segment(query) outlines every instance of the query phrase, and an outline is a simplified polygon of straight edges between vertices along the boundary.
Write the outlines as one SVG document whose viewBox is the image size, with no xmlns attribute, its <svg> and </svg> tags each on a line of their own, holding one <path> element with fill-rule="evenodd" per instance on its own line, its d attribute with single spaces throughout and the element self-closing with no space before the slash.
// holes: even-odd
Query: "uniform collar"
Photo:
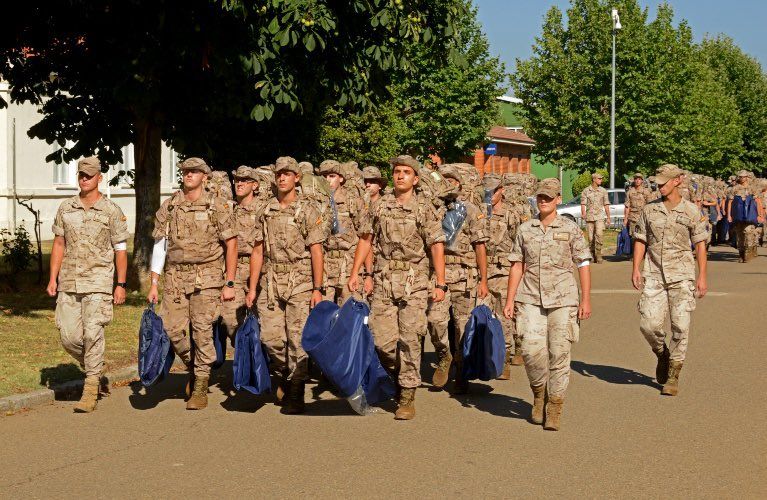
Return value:
<svg viewBox="0 0 767 500">
<path fill-rule="evenodd" d="M 106 208 L 106 198 L 102 193 L 98 200 L 90 207 L 87 209 L 93 209 L 97 210 L 102 211 Z M 87 208 L 83 205 L 79 195 L 75 195 L 72 199 L 72 208 L 85 209 Z"/>
<path fill-rule="evenodd" d="M 561 215 L 557 215 L 548 227 L 551 228 L 556 227 L 560 227 L 564 224 L 563 218 Z M 530 221 L 532 225 L 538 227 L 542 227 L 542 224 L 539 218 L 534 218 Z"/>
</svg>

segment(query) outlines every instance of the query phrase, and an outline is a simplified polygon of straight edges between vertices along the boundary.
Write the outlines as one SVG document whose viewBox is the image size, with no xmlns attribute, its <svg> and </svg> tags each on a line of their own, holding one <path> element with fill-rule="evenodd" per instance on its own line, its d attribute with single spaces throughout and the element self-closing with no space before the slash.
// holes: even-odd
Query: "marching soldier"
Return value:
<svg viewBox="0 0 767 500">
<path fill-rule="evenodd" d="M 651 191 L 643 185 L 644 175 L 638 172 L 634 174 L 632 186 L 628 190 L 626 195 L 624 219 L 623 223 L 628 229 L 629 235 L 633 237 L 633 228 L 638 220 L 644 205 L 652 200 L 653 196 Z"/>
<path fill-rule="evenodd" d="M 657 357 L 656 380 L 663 385 L 661 394 L 675 396 L 678 392 L 678 379 L 687 351 L 691 314 L 696 305 L 695 299 L 703 297 L 707 291 L 707 262 L 706 243 L 708 239 L 707 222 L 693 202 L 682 198 L 679 188 L 682 182 L 683 171 L 675 165 L 667 164 L 658 168 L 655 176 L 663 198 L 645 206 L 634 230 L 635 234 L 632 281 L 633 286 L 642 292 L 638 305 L 640 316 L 640 329 Z M 672 337 L 667 347 L 665 340 L 664 325 L 668 310 L 670 314 Z M 698 277 L 695 281 L 695 260 L 698 266 Z M 691 246 L 695 247 L 696 259 L 690 250 Z"/>
<path fill-rule="evenodd" d="M 371 205 L 375 203 L 380 199 L 387 184 L 386 179 L 383 178 L 379 169 L 374 166 L 367 166 L 362 169 L 363 180 L 365 184 L 365 188 L 369 198 Z"/>
<path fill-rule="evenodd" d="M 410 156 L 403 155 L 392 159 L 394 192 L 383 196 L 369 214 L 368 220 L 363 224 L 351 274 L 348 283 L 349 290 L 353 292 L 359 289 L 358 273 L 366 257 L 374 245 L 374 269 L 375 291 L 371 304 L 370 326 L 382 365 L 396 378 L 399 391 L 396 419 L 409 420 L 415 417 L 414 399 L 416 388 L 420 385 L 421 337 L 425 335 L 427 327 L 426 314 L 430 290 L 429 269 L 429 255 L 433 262 L 436 284 L 431 295 L 433 303 L 442 301 L 448 288 L 445 281 L 444 246 L 445 237 L 440 221 L 431 202 L 415 192 L 414 188 L 418 184 L 420 164 Z"/>
<path fill-rule="evenodd" d="M 315 203 L 296 192 L 301 176 L 298 164 L 292 157 L 279 157 L 275 164 L 276 196 L 271 198 L 263 210 L 256 231 L 256 238 L 251 256 L 249 289 L 245 303 L 249 307 L 257 300 L 262 342 L 266 345 L 277 380 L 277 403 L 281 404 L 287 392 L 287 404 L 284 411 L 288 414 L 299 414 L 305 411 L 305 385 L 308 374 L 308 357 L 301 344 L 302 331 L 311 308 L 322 300 L 323 260 L 323 244 L 327 237 L 327 226 Z"/>
<path fill-rule="evenodd" d="M 100 393 L 100 384 L 104 366 L 105 339 L 104 330 L 113 317 L 113 304 L 124 304 L 126 294 L 127 244 L 128 233 L 125 216 L 119 207 L 100 193 L 98 187 L 102 179 L 101 164 L 96 156 L 78 160 L 78 182 L 81 193 L 61 203 L 53 223 L 54 242 L 50 260 L 50 277 L 46 292 L 52 297 L 57 296 L 55 317 L 63 348 L 80 364 L 86 375 L 81 398 L 74 408 L 74 412 L 87 413 L 95 410 Z M 116 262 L 117 284 L 113 289 Z"/>
<path fill-rule="evenodd" d="M 759 194 L 751 182 L 754 176 L 751 172 L 744 170 L 738 171 L 737 182 L 733 187 L 729 197 L 727 207 L 728 221 L 735 224 L 737 246 L 741 263 L 745 263 L 757 256 L 758 236 L 758 228 L 756 223 L 764 223 L 762 203 Z M 733 206 L 736 201 L 743 207 L 749 196 L 757 206 L 757 214 L 756 221 L 747 220 L 747 213 L 734 213 Z"/>
<path fill-rule="evenodd" d="M 588 233 L 589 246 L 595 263 L 602 263 L 602 257 L 601 252 L 602 246 L 602 237 L 605 226 L 605 221 L 610 222 L 610 205 L 608 193 L 601 185 L 603 181 L 603 176 L 597 172 L 592 175 L 592 184 L 583 190 L 581 197 L 581 216 L 586 222 Z"/>
<path fill-rule="evenodd" d="M 206 408 L 211 365 L 216 359 L 212 328 L 220 316 L 221 302 L 235 299 L 235 279 L 237 268 L 237 235 L 232 210 L 227 200 L 204 190 L 211 169 L 202 159 L 191 157 L 179 164 L 184 187 L 164 202 L 156 214 L 153 235 L 155 243 L 152 261 L 151 287 L 147 298 L 152 304 L 158 301 L 159 276 L 164 272 L 164 294 L 160 312 L 164 326 L 176 353 L 189 368 L 190 378 L 187 388 L 187 410 L 196 410 Z M 186 331 L 191 323 L 191 338 Z"/>
</svg>

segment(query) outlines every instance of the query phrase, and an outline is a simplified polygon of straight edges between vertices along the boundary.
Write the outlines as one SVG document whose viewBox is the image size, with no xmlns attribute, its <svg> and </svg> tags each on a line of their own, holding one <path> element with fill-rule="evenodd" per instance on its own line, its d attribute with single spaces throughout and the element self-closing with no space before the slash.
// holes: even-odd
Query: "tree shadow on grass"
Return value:
<svg viewBox="0 0 767 500">
<path fill-rule="evenodd" d="M 40 385 L 48 388 L 54 391 L 56 400 L 69 401 L 79 399 L 81 392 L 81 388 L 73 383 L 84 379 L 84 372 L 74 363 L 61 363 L 54 367 L 45 367 L 40 369 Z M 66 382 L 74 382 L 69 384 Z"/>
<path fill-rule="evenodd" d="M 653 378 L 633 370 L 614 366 L 590 364 L 584 362 L 572 360 L 571 365 L 571 369 L 576 372 L 585 377 L 596 378 L 612 384 L 629 385 L 645 385 L 657 389 L 662 388 Z"/>
</svg>

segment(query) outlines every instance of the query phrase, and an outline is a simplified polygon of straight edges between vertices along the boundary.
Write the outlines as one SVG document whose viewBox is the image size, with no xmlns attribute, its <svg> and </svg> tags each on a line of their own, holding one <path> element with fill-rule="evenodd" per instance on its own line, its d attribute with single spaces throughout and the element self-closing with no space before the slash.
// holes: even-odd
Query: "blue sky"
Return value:
<svg viewBox="0 0 767 500">
<path fill-rule="evenodd" d="M 723 33 L 733 38 L 744 51 L 757 59 L 762 64 L 763 70 L 767 68 L 767 0 L 666 0 L 674 9 L 676 20 L 686 19 L 691 27 L 696 41 L 700 41 L 705 35 Z M 514 71 L 516 58 L 526 58 L 530 56 L 535 37 L 539 35 L 544 15 L 552 5 L 558 5 L 564 13 L 570 4 L 569 0 L 473 0 L 478 8 L 478 16 L 488 37 L 491 47 L 491 52 L 500 56 L 505 63 L 509 72 Z M 650 8 L 649 18 L 653 19 L 655 15 L 655 8 L 662 0 L 639 0 L 640 5 Z"/>
</svg>

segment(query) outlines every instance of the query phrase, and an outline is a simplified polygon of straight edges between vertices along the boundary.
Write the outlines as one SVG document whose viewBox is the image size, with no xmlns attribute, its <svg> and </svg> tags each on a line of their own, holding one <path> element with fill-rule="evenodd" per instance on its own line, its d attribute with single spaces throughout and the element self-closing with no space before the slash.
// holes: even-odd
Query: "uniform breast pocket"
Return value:
<svg viewBox="0 0 767 500">
<path fill-rule="evenodd" d="M 96 246 L 101 247 L 109 246 L 110 242 L 109 231 L 109 217 L 105 214 L 98 214 L 86 224 L 87 229 L 86 231 L 89 238 Z"/>
<path fill-rule="evenodd" d="M 77 212 L 69 212 L 64 214 L 63 215 L 63 220 L 64 230 L 67 232 L 79 232 L 82 228 L 82 219 Z"/>
</svg>

